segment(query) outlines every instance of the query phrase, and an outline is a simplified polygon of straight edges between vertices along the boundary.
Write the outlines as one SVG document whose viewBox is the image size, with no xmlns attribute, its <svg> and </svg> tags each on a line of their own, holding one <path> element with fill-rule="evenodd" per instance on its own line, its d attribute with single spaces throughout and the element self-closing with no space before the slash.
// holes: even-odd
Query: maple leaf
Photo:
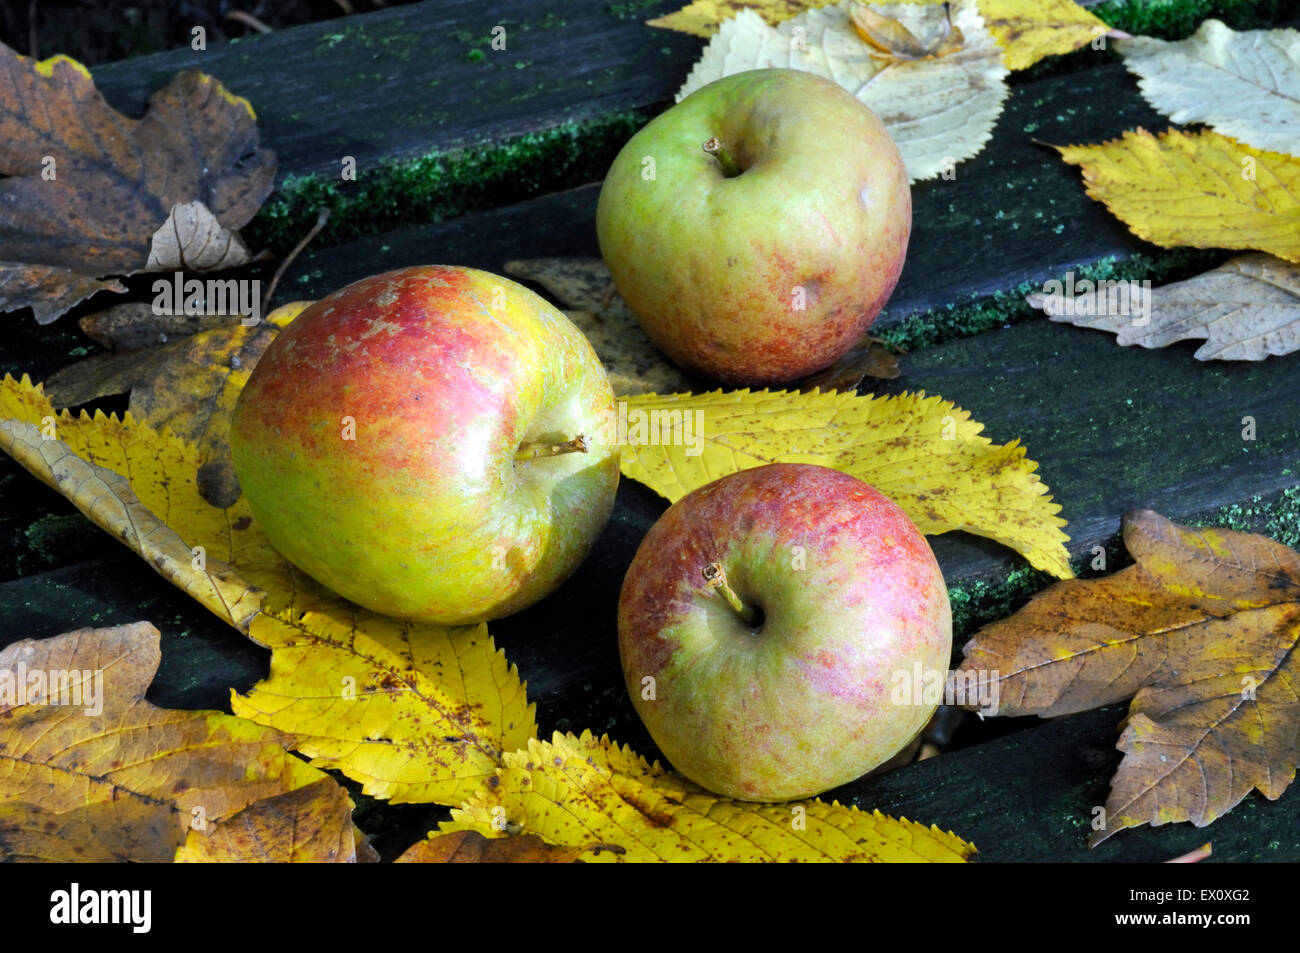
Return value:
<svg viewBox="0 0 1300 953">
<path fill-rule="evenodd" d="M 1176 43 L 1148 37 L 1133 37 L 1116 44 L 1128 69 L 1140 77 L 1139 87 L 1143 96 L 1153 107 L 1179 123 L 1204 122 L 1223 135 L 1245 142 L 1257 149 L 1300 156 L 1300 95 L 1296 94 L 1300 72 L 1300 30 L 1284 29 L 1237 32 L 1216 19 L 1207 19 L 1192 37 Z"/>
<path fill-rule="evenodd" d="M 149 862 L 169 861 L 188 830 L 221 822 L 255 802 L 329 777 L 287 753 L 288 735 L 220 712 L 167 710 L 155 706 L 143 697 L 160 664 L 160 634 L 151 624 L 141 622 L 107 629 L 82 629 L 39 641 L 21 640 L 0 650 L 0 858 L 73 859 L 82 837 L 93 837 L 86 859 L 125 859 Z"/>
<path fill-rule="evenodd" d="M 549 743 L 531 739 L 526 749 L 507 754 L 492 783 L 452 813 L 452 819 L 439 827 L 443 833 L 471 829 L 488 838 L 532 833 L 555 846 L 592 849 L 586 861 L 681 861 L 966 862 L 975 852 L 974 846 L 937 828 L 816 800 L 773 806 L 718 797 L 603 737 L 599 741 L 588 731 L 577 737 L 556 732 Z"/>
<path fill-rule="evenodd" d="M 1082 166 L 1088 196 L 1102 202 L 1139 237 L 1165 247 L 1257 249 L 1300 263 L 1300 158 L 1258 150 L 1209 130 L 1192 135 L 1171 129 L 1157 137 L 1140 128 L 1107 143 L 1093 146 L 1054 146 L 1068 163 Z"/>
<path fill-rule="evenodd" d="M 131 120 L 107 106 L 85 67 L 64 55 L 37 62 L 0 44 L 0 177 L 0 248 L 0 312 L 31 306 L 39 323 L 47 323 L 98 290 L 125 290 L 112 276 L 140 271 L 229 266 L 248 259 L 233 232 L 251 219 L 273 187 L 275 154 L 259 146 L 254 113 L 247 101 L 231 95 L 213 77 L 186 71 L 152 96 L 144 118 Z"/>
<path fill-rule="evenodd" d="M 623 475 L 646 484 L 672 502 L 725 474 L 774 462 L 810 463 L 839 469 L 867 482 L 896 502 L 924 534 L 937 534 L 957 529 L 996 540 L 1019 551 L 1033 566 L 1067 579 L 1071 574 L 1059 510 L 1017 441 L 999 447 L 980 434 L 984 426 L 970 419 L 969 413 L 938 397 L 907 393 L 889 397 L 739 390 L 704 394 L 638 395 L 626 398 L 626 434 L 621 434 Z"/>
<path fill-rule="evenodd" d="M 95 355 L 61 369 L 44 382 L 44 391 L 56 408 L 75 406 L 111 395 L 130 392 L 129 413 L 157 430 L 165 430 L 199 447 L 202 460 L 197 477 L 201 495 L 213 506 L 228 508 L 239 498 L 240 488 L 230 457 L 230 427 L 234 406 L 253 369 L 275 336 L 308 306 L 309 302 L 293 302 L 277 309 L 256 324 L 247 326 L 237 318 L 218 318 L 221 324 L 165 343 L 120 353 Z M 147 333 L 154 323 L 148 322 L 132 333 Z M 118 313 L 136 314 L 135 309 L 122 307 Z M 174 320 L 167 315 L 167 326 L 175 326 Z"/>
<path fill-rule="evenodd" d="M 333 778 L 327 778 L 256 802 L 207 831 L 191 830 L 174 855 L 177 863 L 354 863 L 358 861 L 357 839 L 351 818 L 352 804 L 347 793 Z"/>
<path fill-rule="evenodd" d="M 853 0 L 812 10 L 772 28 L 753 10 L 744 10 L 724 23 L 710 42 L 676 97 L 678 101 L 711 81 L 746 70 L 773 67 L 797 68 L 831 79 L 855 95 L 881 119 L 898 146 L 912 182 L 932 178 L 951 169 L 956 162 L 977 154 L 990 138 L 1008 91 L 1001 49 L 984 26 L 974 0 L 967 0 L 949 5 L 898 3 L 872 6 L 872 10 L 912 37 L 920 50 L 941 50 L 945 38 L 961 38 L 960 48 L 913 59 L 886 57 L 860 38 L 852 19 Z"/>
<path fill-rule="evenodd" d="M 1054 321 L 1116 333 L 1118 344 L 1160 348 L 1181 340 L 1202 338 L 1207 341 L 1193 355 L 1199 360 L 1259 360 L 1300 350 L 1300 267 L 1269 255 L 1259 253 L 1235 257 L 1217 268 L 1189 279 L 1152 289 L 1141 307 L 1134 306 L 1132 290 L 1121 287 L 1126 283 L 1092 291 L 1091 304 L 1080 307 L 1079 298 L 1036 292 L 1025 297 L 1030 306 L 1043 308 Z"/>
<path fill-rule="evenodd" d="M 982 628 L 967 644 L 958 679 L 983 674 L 1000 715 L 1064 715 L 1132 698 L 1117 747 L 1124 753 L 1105 806 L 1105 827 L 1091 836 L 1093 846 L 1126 827 L 1190 820 L 1196 827 L 1208 825 L 1255 789 L 1276 800 L 1293 779 L 1300 750 L 1300 554 L 1266 537 L 1223 529 L 1182 527 L 1150 511 L 1133 511 L 1124 517 L 1123 536 L 1136 564 L 1100 579 L 1063 581 L 1040 593 L 1012 617 Z"/>
</svg>

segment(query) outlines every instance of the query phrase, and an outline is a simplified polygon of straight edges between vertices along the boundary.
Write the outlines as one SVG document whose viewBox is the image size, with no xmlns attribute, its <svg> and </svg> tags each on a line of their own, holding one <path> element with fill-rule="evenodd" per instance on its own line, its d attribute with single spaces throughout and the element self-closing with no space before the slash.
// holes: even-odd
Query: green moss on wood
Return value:
<svg viewBox="0 0 1300 953">
<path fill-rule="evenodd" d="M 889 343 L 907 350 L 917 350 L 1032 319 L 1045 319 L 1041 310 L 1031 308 L 1025 301 L 1026 294 L 1042 290 L 1042 283 L 1024 282 L 1013 288 L 986 295 L 972 293 L 965 302 L 955 302 L 942 307 L 910 315 L 894 325 L 877 329 L 876 333 Z M 1131 280 L 1149 280 L 1156 286 L 1191 277 L 1213 267 L 1226 256 L 1218 251 L 1187 248 L 1174 248 L 1147 254 L 1139 253 L 1125 259 L 1109 256 L 1094 263 L 1074 269 L 1074 281 Z M 1054 276 L 1063 281 L 1065 274 Z"/>
<path fill-rule="evenodd" d="M 317 243 L 338 243 L 403 227 L 426 224 L 474 211 L 498 207 L 602 178 L 618 149 L 647 119 L 647 115 L 635 111 L 617 113 L 586 122 L 563 124 L 542 132 L 526 134 L 505 142 L 381 163 L 377 169 L 358 169 L 355 182 L 321 175 L 286 177 L 279 189 L 244 232 L 253 245 L 283 255 L 310 228 L 320 207 L 329 206 L 332 217 Z"/>
</svg>

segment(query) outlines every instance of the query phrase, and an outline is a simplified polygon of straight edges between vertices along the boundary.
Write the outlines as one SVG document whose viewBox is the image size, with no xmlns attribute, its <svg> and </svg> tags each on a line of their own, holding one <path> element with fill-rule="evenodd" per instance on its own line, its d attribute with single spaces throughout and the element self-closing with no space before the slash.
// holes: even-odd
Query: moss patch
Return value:
<svg viewBox="0 0 1300 953">
<path fill-rule="evenodd" d="M 411 159 L 381 163 L 378 169 L 362 171 L 355 182 L 320 176 L 288 176 L 244 233 L 253 245 L 283 255 L 310 227 L 320 206 L 330 207 L 331 217 L 317 244 L 332 244 L 399 228 L 438 221 L 477 210 L 498 207 L 602 178 L 618 149 L 649 117 L 633 110 L 585 122 L 564 124 L 542 132 L 526 134 L 506 142 L 450 152 L 434 152 Z"/>
<path fill-rule="evenodd" d="M 891 344 L 907 350 L 917 350 L 1028 320 L 1044 318 L 1042 311 L 1030 307 L 1024 300 L 1028 293 L 1042 290 L 1042 283 L 1025 282 L 1013 288 L 988 295 L 971 294 L 965 302 L 953 302 L 943 307 L 913 314 L 890 326 L 880 328 L 874 332 Z M 1147 254 L 1140 253 L 1122 260 L 1112 256 L 1074 270 L 1074 281 L 1131 280 L 1149 280 L 1156 286 L 1191 277 L 1213 267 L 1226 257 L 1223 252 L 1188 248 L 1175 248 Z M 1065 274 L 1054 276 L 1063 282 Z"/>
</svg>

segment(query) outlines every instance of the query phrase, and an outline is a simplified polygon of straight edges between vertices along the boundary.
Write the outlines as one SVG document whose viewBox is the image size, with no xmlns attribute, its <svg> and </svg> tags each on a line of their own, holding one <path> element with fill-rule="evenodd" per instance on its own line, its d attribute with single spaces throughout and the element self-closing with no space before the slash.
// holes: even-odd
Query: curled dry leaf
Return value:
<svg viewBox="0 0 1300 953">
<path fill-rule="evenodd" d="M 1205 123 L 1218 132 L 1261 150 L 1300 155 L 1300 31 L 1289 29 L 1236 32 L 1218 20 L 1207 19 L 1192 37 L 1176 43 L 1149 37 L 1133 37 L 1116 44 L 1129 70 L 1138 75 L 1141 93 L 1152 106 L 1178 123 Z"/>
<path fill-rule="evenodd" d="M 185 71 L 151 97 L 145 117 L 131 120 L 107 106 L 85 67 L 63 55 L 37 62 L 0 44 L 0 177 L 0 245 L 5 249 L 0 268 L 0 311 L 32 306 L 39 322 L 47 324 L 83 298 L 101 289 L 122 290 L 122 285 L 103 276 L 130 274 L 149 267 L 151 241 L 179 204 L 198 202 L 226 229 L 239 229 L 253 217 L 273 186 L 275 155 L 259 146 L 253 109 L 208 75 Z"/>
<path fill-rule="evenodd" d="M 526 749 L 505 755 L 504 766 L 487 787 L 457 810 L 440 828 L 443 833 L 470 830 L 492 839 L 508 831 L 533 834 L 558 847 L 590 849 L 584 860 L 643 862 L 676 861 L 966 862 L 975 852 L 974 846 L 934 827 L 817 800 L 775 805 L 736 801 L 715 796 L 604 738 L 598 740 L 588 732 L 579 737 L 555 733 L 550 743 L 531 739 Z"/>
<path fill-rule="evenodd" d="M 1136 302 L 1133 291 L 1124 281 L 1091 290 L 1091 297 L 1068 296 L 1033 293 L 1025 298 L 1032 307 L 1043 308 L 1052 320 L 1115 333 L 1119 344 L 1159 348 L 1181 340 L 1206 339 L 1194 355 L 1199 360 L 1259 360 L 1300 350 L 1300 266 L 1260 253 L 1235 257 L 1217 268 L 1186 280 L 1150 290 L 1145 302 Z"/>
<path fill-rule="evenodd" d="M 215 216 L 200 201 L 173 204 L 166 220 L 152 236 L 145 271 L 174 270 L 218 270 L 237 267 L 248 262 L 251 255 L 237 233 L 222 226 Z"/>
<path fill-rule="evenodd" d="M 1182 527 L 1148 510 L 1125 515 L 1123 539 L 1136 564 L 1100 579 L 1061 581 L 1038 595 L 1014 616 L 981 629 L 967 645 L 959 673 L 986 673 L 999 715 L 1064 715 L 1132 698 L 1117 747 L 1124 753 L 1105 806 L 1105 827 L 1091 836 L 1094 846 L 1126 827 L 1190 820 L 1196 827 L 1208 825 L 1256 789 L 1272 800 L 1279 797 L 1294 778 L 1300 741 L 1300 554 L 1266 537 L 1222 529 Z"/>
<path fill-rule="evenodd" d="M 167 710 L 155 706 L 144 697 L 160 663 L 160 635 L 152 625 L 142 622 L 107 629 L 82 629 L 47 639 L 18 641 L 0 650 L 0 707 L 0 859 L 106 859 L 168 862 L 190 828 L 220 824 L 256 801 L 324 779 L 334 781 L 286 752 L 289 736 L 220 712 Z M 35 695 L 30 674 L 43 673 L 43 687 Z"/>
<path fill-rule="evenodd" d="M 966 412 L 941 398 L 909 393 L 889 397 L 743 390 L 692 395 L 638 395 L 628 398 L 621 472 L 673 501 L 722 475 L 774 462 L 800 462 L 832 467 L 862 479 L 893 499 L 925 534 L 936 534 L 958 529 L 995 540 L 1019 551 L 1033 566 L 1065 579 L 1072 575 L 1059 510 L 1018 441 L 995 446 Z"/>
<path fill-rule="evenodd" d="M 352 805 L 347 793 L 333 778 L 325 777 L 319 781 L 256 802 L 206 831 L 190 830 L 173 858 L 180 863 L 357 863 L 357 843 L 351 816 Z"/>
<path fill-rule="evenodd" d="M 1189 246 L 1205 248 L 1257 249 L 1300 263 L 1300 158 L 1258 150 L 1209 130 L 1188 134 L 1172 129 L 1156 137 L 1140 128 L 1104 144 L 1089 146 L 1054 146 L 1068 163 L 1081 166 L 1088 196 L 1102 202 L 1138 236 L 1163 247 Z"/>
<path fill-rule="evenodd" d="M 748 9 L 722 25 L 677 95 L 678 101 L 712 80 L 746 70 L 770 67 L 796 68 L 829 78 L 855 95 L 883 121 L 899 148 L 912 181 L 933 178 L 979 152 L 990 137 L 1008 91 L 1001 49 L 984 26 L 974 0 L 959 0 L 946 12 L 943 4 L 879 4 L 872 9 L 909 32 L 923 49 L 941 49 L 945 37 L 961 36 L 961 46 L 942 55 L 902 61 L 884 57 L 859 37 L 851 19 L 851 0 L 811 11 L 772 28 Z"/>
<path fill-rule="evenodd" d="M 231 625 L 246 632 L 253 616 L 258 612 L 263 592 L 248 583 L 217 558 L 196 554 L 192 542 L 183 540 L 138 500 L 127 479 L 112 471 L 85 461 L 52 435 L 58 428 L 51 417 L 46 430 L 17 420 L 0 420 L 0 448 L 76 505 L 81 512 L 143 557 L 154 569 Z"/>
</svg>

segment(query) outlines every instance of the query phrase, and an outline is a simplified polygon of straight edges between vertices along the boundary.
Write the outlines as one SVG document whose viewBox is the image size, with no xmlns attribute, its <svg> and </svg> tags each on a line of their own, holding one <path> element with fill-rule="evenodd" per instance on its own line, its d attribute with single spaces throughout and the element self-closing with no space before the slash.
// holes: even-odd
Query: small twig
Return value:
<svg viewBox="0 0 1300 953">
<path fill-rule="evenodd" d="M 274 274 L 262 302 L 262 314 L 268 313 L 267 309 L 278 284 L 286 270 L 307 245 L 319 232 L 329 219 L 330 211 L 328 207 L 321 207 L 318 212 L 317 220 L 313 226 L 284 259 Z"/>
<path fill-rule="evenodd" d="M 226 18 L 238 21 L 255 30 L 261 33 L 268 33 L 272 32 L 272 28 L 256 17 L 243 11 L 233 10 L 226 13 Z"/>
<path fill-rule="evenodd" d="M 1210 856 L 1212 852 L 1211 843 L 1207 843 L 1196 849 L 1180 856 L 1167 861 L 1164 863 L 1195 863 Z"/>
<path fill-rule="evenodd" d="M 716 561 L 703 567 L 702 574 L 707 584 L 720 594 L 735 614 L 746 624 L 752 627 L 758 624 L 759 618 L 754 609 L 744 604 L 728 583 L 725 573 L 721 564 Z"/>
</svg>

